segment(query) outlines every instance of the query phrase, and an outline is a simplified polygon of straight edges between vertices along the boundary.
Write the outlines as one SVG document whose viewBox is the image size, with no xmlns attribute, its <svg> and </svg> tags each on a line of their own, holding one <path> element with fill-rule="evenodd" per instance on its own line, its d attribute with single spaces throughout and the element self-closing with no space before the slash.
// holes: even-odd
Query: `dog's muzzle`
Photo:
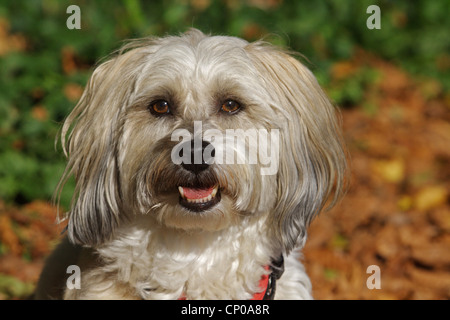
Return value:
<svg viewBox="0 0 450 320">
<path fill-rule="evenodd" d="M 184 169 L 196 174 L 208 169 L 210 165 L 214 162 L 215 150 L 213 146 L 209 142 L 201 140 L 201 144 L 197 143 L 194 139 L 185 143 L 189 144 L 180 150 L 180 156 L 183 160 L 181 164 Z M 184 157 L 185 150 L 190 150 L 190 156 Z"/>
<path fill-rule="evenodd" d="M 208 142 L 202 140 L 200 144 L 199 141 L 192 140 L 185 143 L 189 144 L 180 150 L 180 156 L 183 160 L 181 165 L 184 169 L 197 176 L 199 183 L 195 185 L 181 185 L 177 187 L 180 194 L 179 203 L 188 210 L 195 212 L 201 212 L 211 208 L 221 201 L 220 189 L 218 184 L 208 185 L 204 185 L 200 177 L 201 173 L 209 169 L 211 164 L 214 162 L 215 151 L 213 146 Z M 183 154 L 186 150 L 190 150 L 190 155 Z"/>
</svg>

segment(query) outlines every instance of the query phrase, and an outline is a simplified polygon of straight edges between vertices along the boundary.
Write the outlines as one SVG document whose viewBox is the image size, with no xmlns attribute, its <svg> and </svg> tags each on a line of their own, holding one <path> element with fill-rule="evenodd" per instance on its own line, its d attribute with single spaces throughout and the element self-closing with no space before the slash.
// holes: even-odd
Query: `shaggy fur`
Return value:
<svg viewBox="0 0 450 320">
<path fill-rule="evenodd" d="M 36 298 L 97 299 L 177 299 L 183 296 L 189 299 L 248 299 L 260 290 L 259 281 L 271 259 L 284 254 L 286 271 L 277 283 L 276 299 L 311 299 L 311 284 L 299 260 L 299 251 L 305 243 L 307 227 L 328 201 L 331 206 L 342 194 L 346 165 L 345 155 L 335 110 L 310 71 L 289 53 L 263 42 L 250 43 L 238 38 L 222 36 L 207 36 L 194 28 L 183 35 L 135 40 L 123 47 L 118 54 L 96 68 L 78 104 L 65 121 L 62 131 L 62 141 L 69 162 L 60 186 L 72 175 L 76 178 L 76 188 L 71 209 L 68 215 L 68 236 L 50 258 L 42 274 L 36 293 Z M 172 131 L 184 128 L 193 134 L 193 121 L 201 121 L 203 130 L 252 129 L 279 130 L 279 160 L 277 174 L 261 175 L 260 164 L 212 164 L 202 172 L 194 173 L 171 161 L 171 151 L 178 142 L 171 139 Z M 180 205 L 178 189 L 181 184 L 199 188 L 218 184 L 221 195 L 220 201 L 211 208 L 194 212 Z M 66 269 L 69 264 L 77 264 L 82 270 L 80 289 L 65 289 Z M 171 107 L 170 115 L 159 117 L 149 112 L 149 105 L 158 100 L 167 101 Z M 240 102 L 241 110 L 234 114 L 219 113 L 220 105 L 229 99 Z"/>
</svg>

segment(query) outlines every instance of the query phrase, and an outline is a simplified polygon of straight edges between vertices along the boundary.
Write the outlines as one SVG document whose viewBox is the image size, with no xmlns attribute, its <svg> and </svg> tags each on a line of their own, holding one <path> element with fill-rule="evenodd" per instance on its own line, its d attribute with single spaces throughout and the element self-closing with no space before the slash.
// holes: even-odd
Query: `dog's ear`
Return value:
<svg viewBox="0 0 450 320">
<path fill-rule="evenodd" d="M 76 185 L 70 211 L 68 215 L 68 237 L 74 243 L 93 246 L 98 245 L 109 239 L 122 218 L 119 214 L 122 208 L 118 164 L 118 143 L 121 132 L 121 116 L 134 89 L 135 76 L 142 67 L 140 60 L 146 60 L 136 52 L 128 51 L 102 64 L 95 69 L 87 85 L 79 102 L 67 118 L 62 128 L 61 137 L 64 152 L 68 159 L 68 164 L 58 187 L 59 193 L 71 174 L 75 179 Z"/>
<path fill-rule="evenodd" d="M 259 71 L 271 97 L 270 105 L 280 117 L 279 123 L 280 127 L 280 159 L 277 180 L 278 185 L 276 206 L 269 220 L 270 226 L 280 249 L 287 253 L 297 245 L 302 245 L 306 238 L 306 229 L 315 215 L 323 209 L 328 199 L 332 198 L 330 206 L 334 204 L 343 192 L 347 170 L 346 154 L 337 117 L 337 112 L 319 85 L 316 79 L 310 71 L 291 55 L 272 46 L 262 43 L 256 43 L 248 45 L 247 50 L 256 67 Z"/>
</svg>

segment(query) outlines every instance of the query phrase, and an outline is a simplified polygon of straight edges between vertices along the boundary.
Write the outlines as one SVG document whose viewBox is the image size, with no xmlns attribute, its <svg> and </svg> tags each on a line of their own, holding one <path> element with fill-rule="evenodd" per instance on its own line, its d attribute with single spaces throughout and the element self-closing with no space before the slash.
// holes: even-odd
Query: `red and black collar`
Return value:
<svg viewBox="0 0 450 320">
<path fill-rule="evenodd" d="M 284 260 L 282 255 L 276 259 L 272 259 L 270 267 L 269 265 L 264 268 L 272 273 L 263 275 L 260 281 L 260 288 L 262 288 L 262 291 L 254 294 L 253 298 L 250 300 L 273 300 L 275 295 L 276 287 L 276 282 L 282 275 L 284 271 Z"/>
<path fill-rule="evenodd" d="M 276 287 L 276 282 L 282 275 L 284 271 L 284 260 L 282 255 L 277 259 L 272 259 L 270 266 L 265 266 L 266 271 L 272 271 L 268 274 L 264 274 L 261 278 L 259 284 L 261 291 L 254 294 L 251 300 L 273 300 L 275 295 Z M 184 294 L 177 300 L 186 300 L 186 296 Z"/>
</svg>

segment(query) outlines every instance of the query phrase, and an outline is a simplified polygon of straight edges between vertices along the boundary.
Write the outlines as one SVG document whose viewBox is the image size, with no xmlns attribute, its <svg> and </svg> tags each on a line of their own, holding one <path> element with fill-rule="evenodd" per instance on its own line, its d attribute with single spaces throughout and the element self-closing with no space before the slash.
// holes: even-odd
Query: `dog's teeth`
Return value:
<svg viewBox="0 0 450 320">
<path fill-rule="evenodd" d="M 218 186 L 216 186 L 213 190 L 211 194 L 210 193 L 211 199 L 213 196 L 214 198 L 218 190 Z"/>
<path fill-rule="evenodd" d="M 209 196 L 202 198 L 198 199 L 194 199 L 184 198 L 185 199 L 189 202 L 192 203 L 202 203 L 207 202 L 211 200 L 212 200 L 213 197 L 211 193 Z"/>
<path fill-rule="evenodd" d="M 179 186 L 178 189 L 181 196 L 181 197 L 185 199 L 183 187 Z"/>
<path fill-rule="evenodd" d="M 214 187 L 214 188 L 211 193 L 207 196 L 203 198 L 191 199 L 193 198 L 187 198 L 184 192 L 184 191 L 183 187 L 179 186 L 178 189 L 181 196 L 184 199 L 188 202 L 191 203 L 204 203 L 209 201 L 213 199 L 216 195 L 218 191 L 218 186 Z"/>
</svg>

